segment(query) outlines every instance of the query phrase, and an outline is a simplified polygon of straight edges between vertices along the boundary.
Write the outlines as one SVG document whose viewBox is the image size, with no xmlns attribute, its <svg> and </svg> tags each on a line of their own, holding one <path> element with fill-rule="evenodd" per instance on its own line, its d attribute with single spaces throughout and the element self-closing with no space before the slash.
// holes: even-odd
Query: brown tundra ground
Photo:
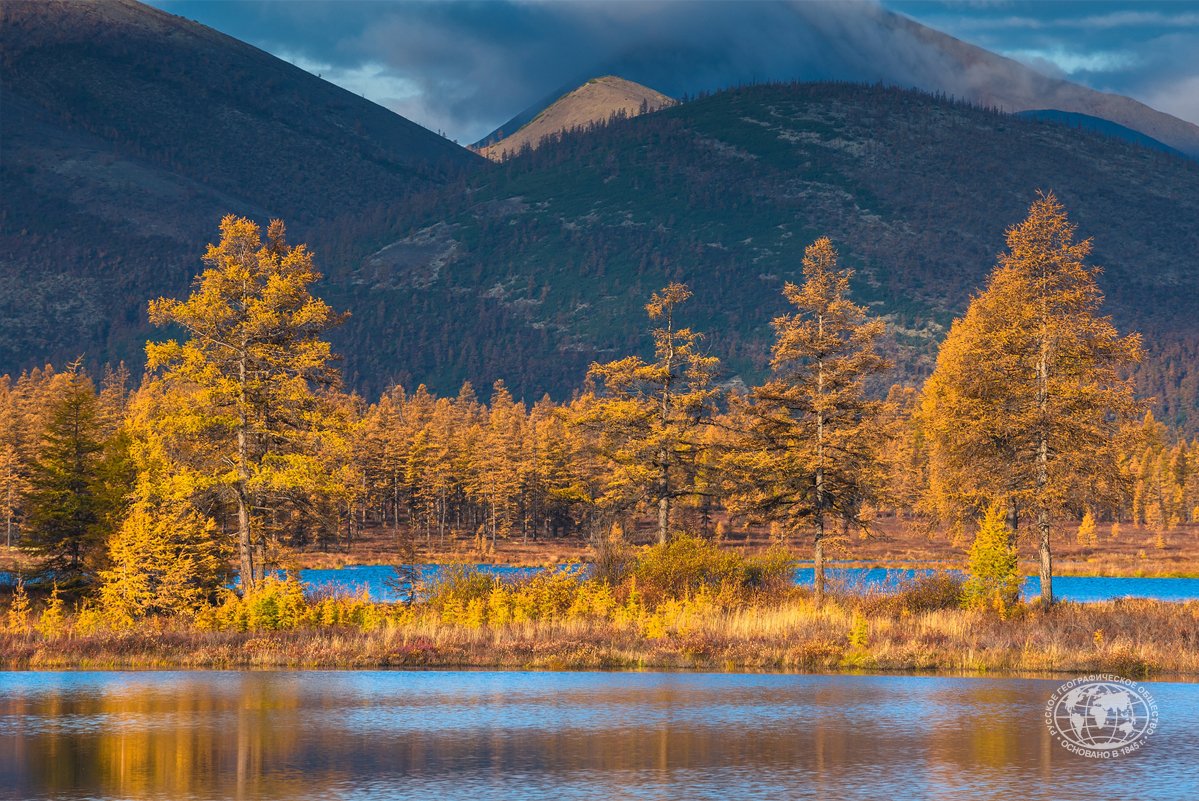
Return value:
<svg viewBox="0 0 1199 801">
<path fill-rule="evenodd" d="M 1199 524 L 1178 525 L 1159 534 L 1141 526 L 1122 524 L 1113 538 L 1110 523 L 1097 524 L 1097 545 L 1079 545 L 1076 535 L 1077 521 L 1059 521 L 1054 538 L 1054 575 L 1159 576 L 1199 576 Z M 953 542 L 947 531 L 928 531 L 918 522 L 887 518 L 877 521 L 867 537 L 855 532 L 834 539 L 828 556 L 840 566 L 958 568 L 964 566 L 970 542 Z M 584 537 L 532 538 L 512 537 L 498 540 L 494 549 L 467 534 L 425 537 L 418 533 L 414 538 L 419 561 L 426 563 L 471 562 L 537 566 L 587 560 L 591 553 L 591 545 Z M 372 527 L 348 543 L 331 544 L 327 549 L 313 546 L 280 554 L 280 564 L 295 568 L 335 567 L 356 564 L 394 564 L 402 561 L 400 541 L 410 535 L 389 528 Z M 749 555 L 769 548 L 772 542 L 766 529 L 754 527 L 747 530 L 734 530 L 723 538 L 722 545 Z M 28 553 L 0 544 L 0 572 L 25 572 L 35 566 Z M 1023 536 L 1020 543 L 1022 566 L 1027 574 L 1036 574 L 1035 545 Z M 648 521 L 626 535 L 633 544 L 650 544 L 656 535 Z M 801 560 L 807 558 L 811 542 L 794 540 L 787 543 Z"/>
</svg>

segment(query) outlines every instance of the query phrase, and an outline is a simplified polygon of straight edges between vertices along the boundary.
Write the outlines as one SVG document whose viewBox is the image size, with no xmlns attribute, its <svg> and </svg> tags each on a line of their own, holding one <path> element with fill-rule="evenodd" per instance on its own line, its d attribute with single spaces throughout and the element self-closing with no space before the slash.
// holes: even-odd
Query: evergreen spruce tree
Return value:
<svg viewBox="0 0 1199 801">
<path fill-rule="evenodd" d="M 101 525 L 105 511 L 99 469 L 103 452 L 97 398 L 92 383 L 77 362 L 55 382 L 46 410 L 45 425 L 29 481 L 28 510 L 24 545 L 42 558 L 42 568 L 62 587 L 74 590 L 92 584 L 105 535 Z"/>
<path fill-rule="evenodd" d="M 963 599 L 967 608 L 994 609 L 1002 614 L 1018 601 L 1022 582 L 1018 572 L 1018 556 L 1014 541 L 1014 533 L 1007 525 L 1003 508 L 997 504 L 991 504 L 978 524 L 979 528 L 969 552 L 968 577 L 963 589 Z"/>
</svg>

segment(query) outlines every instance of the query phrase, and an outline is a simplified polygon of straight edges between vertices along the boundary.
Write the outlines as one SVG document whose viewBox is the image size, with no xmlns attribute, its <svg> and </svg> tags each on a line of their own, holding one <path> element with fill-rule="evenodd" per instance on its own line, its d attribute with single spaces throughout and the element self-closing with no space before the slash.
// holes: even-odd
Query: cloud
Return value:
<svg viewBox="0 0 1199 801">
<path fill-rule="evenodd" d="M 1180 118 L 1199 121 L 1199 73 L 1172 81 L 1150 90 L 1146 98 L 1150 105 Z"/>
<path fill-rule="evenodd" d="M 937 77 L 948 72 L 947 62 L 874 3 L 861 0 L 840 3 L 653 0 L 649 2 L 516 2 L 502 0 L 478 5 L 459 3 L 414 3 L 345 7 L 363 15 L 361 29 L 332 41 L 312 42 L 313 52 L 287 52 L 324 70 L 322 74 L 357 91 L 394 82 L 417 90 L 367 95 L 429 127 L 444 129 L 464 141 L 473 141 L 525 108 L 598 75 L 615 73 L 677 97 L 753 81 L 800 79 L 880 80 L 929 88 L 944 88 Z M 321 19 L 324 11 L 309 8 L 307 12 Z"/>
<path fill-rule="evenodd" d="M 1084 72 L 1091 73 L 1115 72 L 1125 70 L 1136 65 L 1140 59 L 1136 54 L 1124 51 L 1099 51 L 1083 52 L 1067 50 L 1063 46 L 1045 49 L 1028 49 L 1004 51 L 1003 55 L 1042 68 L 1051 73 L 1056 72 L 1069 76 Z"/>
<path fill-rule="evenodd" d="M 1199 13 L 1186 12 L 1178 13 L 1168 13 L 1157 11 L 1122 10 L 1099 15 L 1079 16 L 1071 14 L 1064 16 L 1043 16 L 1039 17 L 1019 15 L 993 16 L 971 16 L 949 15 L 941 12 L 923 18 L 931 22 L 939 22 L 961 30 L 988 31 L 1001 31 L 1006 29 L 1023 30 L 1073 30 L 1078 31 L 1141 28 L 1199 28 Z M 1046 6 L 1051 14 L 1055 6 Z"/>
<path fill-rule="evenodd" d="M 230 0 L 153 0 L 173 12 L 191 16 L 279 55 L 424 125 L 466 142 L 477 140 L 519 112 L 598 75 L 614 73 L 675 96 L 764 80 L 827 79 L 888 82 L 968 96 L 1003 69 L 972 55 L 948 54 L 943 43 L 872 0 L 809 3 L 802 0 L 490 0 L 486 2 L 356 2 L 352 0 Z M 1050 75 L 1075 79 L 1108 91 L 1130 93 L 1149 103 L 1163 96 L 1172 108 L 1191 108 L 1172 94 L 1199 52 L 1199 30 L 1186 27 L 1198 14 L 1132 6 L 1075 18 L 1061 17 L 1061 5 L 1011 2 L 907 5 L 899 0 L 885 2 L 995 52 L 1008 53 Z M 1002 80 L 1020 83 L 1034 78 L 1008 72 Z M 1165 43 L 1164 34 L 1182 37 Z"/>
</svg>

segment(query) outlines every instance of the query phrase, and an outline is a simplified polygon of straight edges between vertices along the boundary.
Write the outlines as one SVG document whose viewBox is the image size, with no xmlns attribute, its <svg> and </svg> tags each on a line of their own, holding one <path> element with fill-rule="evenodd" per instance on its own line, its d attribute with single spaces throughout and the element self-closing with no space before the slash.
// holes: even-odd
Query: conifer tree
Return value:
<svg viewBox="0 0 1199 801">
<path fill-rule="evenodd" d="M 826 531 L 833 518 L 847 524 L 865 525 L 859 516 L 864 503 L 876 504 L 886 480 L 880 456 L 882 402 L 867 398 L 865 381 L 889 366 L 874 348 L 885 327 L 881 320 L 870 320 L 865 309 L 848 299 L 851 270 L 839 268 L 837 254 L 828 238 L 821 238 L 806 248 L 803 260 L 803 285 L 787 284 L 783 292 L 796 311 L 776 318 L 771 377 L 735 409 L 743 436 L 728 460 L 735 484 L 729 500 L 733 511 L 783 519 L 791 535 L 812 527 L 817 601 L 823 600 Z"/>
<path fill-rule="evenodd" d="M 227 579 L 225 561 L 229 554 L 212 520 L 200 514 L 184 500 L 157 497 L 144 477 L 137 491 L 137 497 L 122 525 L 109 541 L 109 567 L 101 573 L 100 599 L 102 607 L 113 622 L 129 624 L 148 615 L 188 613 L 196 611 L 214 598 Z"/>
<path fill-rule="evenodd" d="M 1091 250 L 1091 240 L 1075 241 L 1075 229 L 1053 193 L 1039 195 L 1025 220 L 1007 231 L 1007 246 L 983 291 L 973 299 L 964 317 L 953 324 L 923 394 L 921 414 L 928 440 L 931 505 L 945 514 L 1002 502 L 1016 528 L 1022 515 L 1034 521 L 1039 548 L 1042 601 L 1052 604 L 1051 521 L 1069 502 L 1084 503 L 1096 500 L 1096 486 L 1118 487 L 1117 434 L 1135 410 L 1131 382 L 1121 377 L 1123 369 L 1140 357 L 1139 336 L 1120 337 L 1109 318 L 1098 315 L 1103 298 L 1095 279 L 1099 270 L 1084 263 Z"/>
<path fill-rule="evenodd" d="M 320 276 L 305 245 L 288 246 L 282 221 L 271 221 L 264 244 L 257 224 L 230 214 L 221 221 L 221 242 L 210 246 L 203 258 L 206 268 L 196 279 L 188 300 L 160 299 L 150 304 L 150 318 L 155 324 L 180 326 L 189 338 L 147 344 L 147 367 L 171 387 L 186 392 L 189 398 L 160 421 L 175 435 L 201 440 L 209 458 L 206 471 L 214 486 L 224 490 L 236 508 L 238 552 L 243 586 L 251 589 L 265 576 L 267 531 L 283 496 L 305 493 L 325 478 L 317 453 L 323 435 L 329 433 L 328 411 L 318 389 L 336 384 L 338 378 L 329 344 L 320 337 L 340 319 L 327 304 L 311 294 L 311 286 Z"/>
<path fill-rule="evenodd" d="M 603 450 L 614 466 L 606 494 L 609 504 L 628 498 L 646 498 L 656 507 L 658 540 L 664 544 L 670 535 L 672 507 L 677 498 L 696 494 L 693 466 L 701 445 L 699 431 L 710 420 L 717 391 L 712 383 L 720 361 L 701 350 L 702 335 L 688 328 L 676 326 L 675 312 L 692 294 L 684 284 L 673 283 L 653 294 L 646 308 L 649 318 L 659 324 L 654 330 L 654 362 L 647 362 L 636 356 L 591 366 L 588 378 L 601 386 L 601 393 L 586 405 L 577 422 L 598 432 Z"/>
<path fill-rule="evenodd" d="M 29 618 L 31 610 L 31 606 L 23 578 L 18 578 L 6 616 L 6 629 L 9 633 L 21 635 L 28 633 L 29 629 Z"/>
<path fill-rule="evenodd" d="M 93 384 L 79 364 L 75 362 L 69 371 L 57 377 L 46 407 L 45 426 L 29 481 L 27 529 L 24 540 L 26 546 L 43 558 L 43 568 L 63 587 L 77 588 L 91 583 L 105 534 L 100 525 L 105 511 L 98 468 L 103 450 L 97 401 Z"/>
<path fill-rule="evenodd" d="M 21 458 L 22 430 L 17 399 L 8 377 L 4 376 L 0 378 L 0 524 L 5 544 L 9 547 L 13 546 L 23 499 L 27 489 L 26 466 Z"/>
<path fill-rule="evenodd" d="M 993 608 L 1002 613 L 1019 600 L 1019 591 L 1022 582 L 1018 573 L 1018 556 L 1014 541 L 1014 533 L 1008 528 L 1003 507 L 998 504 L 991 504 L 978 524 L 979 528 L 970 550 L 968 565 L 968 577 L 963 588 L 963 599 L 968 608 Z"/>
<path fill-rule="evenodd" d="M 1087 547 L 1098 545 L 1096 525 L 1093 513 L 1088 508 L 1084 514 L 1079 526 L 1077 533 L 1077 544 Z"/>
<path fill-rule="evenodd" d="M 12 547 L 17 524 L 17 517 L 20 511 L 22 497 L 25 491 L 26 485 L 22 471 L 22 467 L 15 448 L 8 442 L 0 440 L 0 523 L 3 527 L 6 547 Z"/>
<path fill-rule="evenodd" d="M 148 615 L 193 612 L 215 595 L 228 580 L 226 564 L 232 551 L 225 538 L 221 537 L 213 520 L 198 508 L 197 503 L 212 508 L 212 480 L 179 457 L 180 450 L 170 433 L 162 431 L 163 408 L 179 404 L 179 397 L 168 392 L 161 382 L 150 381 L 132 397 L 119 435 L 125 443 L 126 457 L 135 477 L 130 493 L 131 503 L 107 542 L 108 564 L 100 573 L 100 605 L 111 623 L 128 625 Z"/>
</svg>

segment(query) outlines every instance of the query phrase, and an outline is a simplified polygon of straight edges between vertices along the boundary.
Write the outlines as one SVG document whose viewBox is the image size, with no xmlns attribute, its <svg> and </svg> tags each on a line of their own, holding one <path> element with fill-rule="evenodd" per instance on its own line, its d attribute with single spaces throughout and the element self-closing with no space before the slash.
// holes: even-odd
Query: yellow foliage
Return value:
<svg viewBox="0 0 1199 801">
<path fill-rule="evenodd" d="M 1096 523 L 1092 512 L 1088 509 L 1085 513 L 1079 526 L 1077 533 L 1077 541 L 1079 545 L 1092 547 L 1098 544 L 1096 529 Z"/>
<path fill-rule="evenodd" d="M 29 630 L 30 603 L 23 579 L 18 579 L 6 617 L 6 628 L 8 632 L 15 634 L 26 634 Z"/>
<path fill-rule="evenodd" d="M 64 603 L 60 597 L 58 587 L 54 584 L 46 606 L 41 615 L 37 627 L 40 634 L 48 639 L 53 639 L 62 635 L 66 630 L 66 621 L 64 611 Z"/>
</svg>

